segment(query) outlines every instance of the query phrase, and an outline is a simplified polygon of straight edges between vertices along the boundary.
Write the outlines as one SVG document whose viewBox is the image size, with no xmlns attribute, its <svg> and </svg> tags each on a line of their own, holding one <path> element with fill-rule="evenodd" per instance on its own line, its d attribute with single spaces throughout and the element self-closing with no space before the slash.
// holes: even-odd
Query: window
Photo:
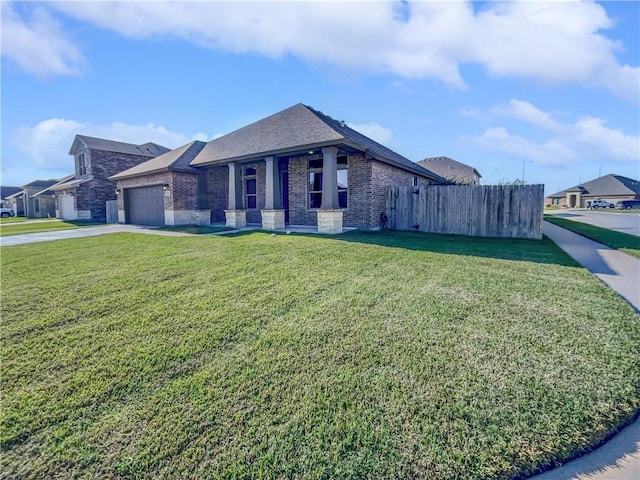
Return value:
<svg viewBox="0 0 640 480">
<path fill-rule="evenodd" d="M 323 162 L 322 158 L 315 160 L 309 160 L 308 166 L 309 192 L 309 208 L 314 209 L 321 208 L 322 198 L 323 172 L 322 173 Z M 348 202 L 348 163 L 346 155 L 337 158 L 337 172 L 338 198 L 339 208 L 347 208 Z"/>
<path fill-rule="evenodd" d="M 417 176 L 413 176 L 412 185 L 413 187 L 417 187 L 418 185 L 418 178 Z"/>
<path fill-rule="evenodd" d="M 40 211 L 40 206 L 39 199 L 34 199 L 34 208 L 36 213 L 39 213 Z"/>
<path fill-rule="evenodd" d="M 244 172 L 243 179 L 244 183 L 245 205 L 245 209 L 257 209 L 257 189 L 256 166 L 248 166 L 244 168 Z"/>
<path fill-rule="evenodd" d="M 87 173 L 86 170 L 86 165 L 85 154 L 83 153 L 78 155 L 78 174 L 80 175 L 84 175 Z"/>
</svg>

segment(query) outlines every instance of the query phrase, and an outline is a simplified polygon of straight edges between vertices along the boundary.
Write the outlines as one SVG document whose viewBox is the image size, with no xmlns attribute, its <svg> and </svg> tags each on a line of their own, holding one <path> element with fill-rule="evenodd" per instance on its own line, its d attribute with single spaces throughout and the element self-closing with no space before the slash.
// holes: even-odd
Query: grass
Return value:
<svg viewBox="0 0 640 480">
<path fill-rule="evenodd" d="M 349 233 L 334 238 L 256 232 L 234 236 L 163 237 L 128 233 L 2 248 L 2 352 L 1 464 L 4 478 L 332 478 L 504 479 L 524 477 L 581 453 L 630 422 L 640 407 L 640 321 L 628 305 L 548 241 L 478 239 L 407 232 Z"/>
<path fill-rule="evenodd" d="M 156 230 L 170 231 L 187 233 L 194 234 L 207 234 L 216 233 L 220 232 L 234 230 L 229 227 L 207 226 L 203 226 L 190 225 L 186 226 L 170 226 L 160 227 Z"/>
<path fill-rule="evenodd" d="M 584 236 L 593 240 L 637 258 L 640 258 L 640 237 L 633 235 L 604 228 L 551 215 L 545 215 L 544 220 L 555 224 Z"/>
<path fill-rule="evenodd" d="M 27 217 L 6 217 L 4 218 L 0 218 L 0 224 L 4 223 L 23 222 L 27 220 Z"/>
<path fill-rule="evenodd" d="M 53 221 L 20 223 L 13 225 L 5 225 L 0 227 L 0 236 L 4 236 L 51 231 L 73 229 L 88 226 L 93 226 L 102 225 L 104 224 L 93 223 L 82 221 L 75 221 L 51 220 Z"/>
</svg>

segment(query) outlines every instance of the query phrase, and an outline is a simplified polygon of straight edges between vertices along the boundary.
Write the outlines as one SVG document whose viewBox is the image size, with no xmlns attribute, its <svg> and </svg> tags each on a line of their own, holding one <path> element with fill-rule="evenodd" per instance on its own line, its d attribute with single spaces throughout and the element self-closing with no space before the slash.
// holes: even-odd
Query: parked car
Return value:
<svg viewBox="0 0 640 480">
<path fill-rule="evenodd" d="M 640 208 L 640 200 L 624 200 L 616 202 L 616 207 L 619 209 L 625 209 Z"/>
<path fill-rule="evenodd" d="M 604 208 L 614 208 L 614 204 L 608 201 L 600 199 L 596 199 L 598 200 L 591 201 L 590 208 L 597 209 L 601 207 Z"/>
<path fill-rule="evenodd" d="M 9 217 L 13 217 L 15 216 L 15 212 L 11 209 L 7 208 L 0 208 L 0 217 L 5 218 Z"/>
</svg>

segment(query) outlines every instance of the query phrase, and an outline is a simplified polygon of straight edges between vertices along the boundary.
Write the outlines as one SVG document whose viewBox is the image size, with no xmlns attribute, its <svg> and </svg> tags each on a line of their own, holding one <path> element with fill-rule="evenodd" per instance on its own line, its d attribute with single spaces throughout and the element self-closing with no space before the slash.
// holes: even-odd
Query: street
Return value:
<svg viewBox="0 0 640 480">
<path fill-rule="evenodd" d="M 552 215 L 609 229 L 640 236 L 640 214 L 636 213 L 625 213 L 610 209 L 605 212 L 604 211 L 564 209 L 562 210 L 548 210 L 543 213 Z"/>
</svg>

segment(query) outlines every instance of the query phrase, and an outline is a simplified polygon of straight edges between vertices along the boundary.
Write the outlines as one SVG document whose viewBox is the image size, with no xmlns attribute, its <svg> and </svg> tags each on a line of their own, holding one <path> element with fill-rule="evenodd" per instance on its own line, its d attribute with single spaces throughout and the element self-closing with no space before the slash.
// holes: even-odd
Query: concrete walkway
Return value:
<svg viewBox="0 0 640 480">
<path fill-rule="evenodd" d="M 75 229 L 60 230 L 4 236 L 0 237 L 0 246 L 9 246 L 66 239 L 79 238 L 115 233 L 128 232 L 167 236 L 188 236 L 192 235 L 188 233 L 165 231 L 159 230 L 142 226 L 118 224 L 111 224 L 93 227 L 83 227 Z"/>
<path fill-rule="evenodd" d="M 607 285 L 618 293 L 640 313 L 640 260 L 617 251 L 548 222 L 544 222 L 543 229 L 545 234 L 572 257 Z M 599 448 L 560 467 L 530 478 L 532 480 L 640 480 L 640 418 Z"/>
</svg>

